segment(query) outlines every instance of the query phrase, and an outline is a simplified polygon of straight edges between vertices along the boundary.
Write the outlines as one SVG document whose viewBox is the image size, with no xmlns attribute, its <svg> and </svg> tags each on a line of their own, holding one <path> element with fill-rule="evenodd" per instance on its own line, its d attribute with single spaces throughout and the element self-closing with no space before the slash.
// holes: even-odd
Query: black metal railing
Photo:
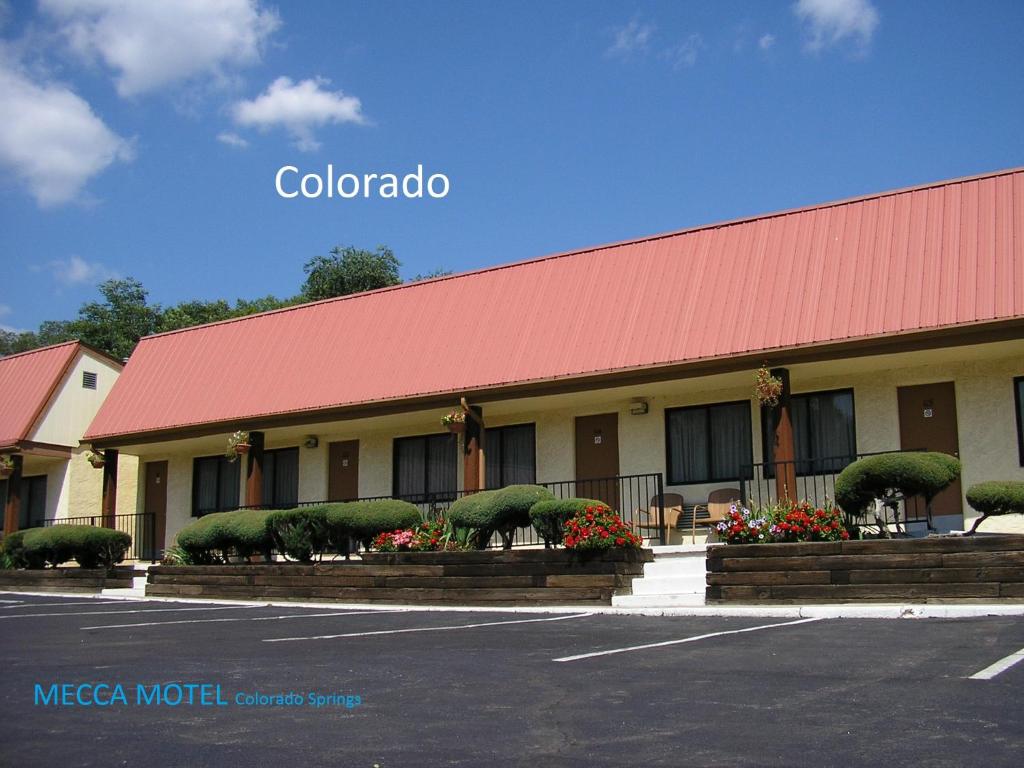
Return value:
<svg viewBox="0 0 1024 768">
<path fill-rule="evenodd" d="M 664 487 L 662 473 L 653 473 L 600 478 L 535 483 L 550 490 L 556 498 L 587 498 L 603 501 L 618 512 L 623 521 L 647 538 L 666 544 L 664 521 Z M 302 501 L 288 506 L 292 508 L 315 506 L 346 501 L 374 501 L 395 499 L 409 502 L 417 506 L 424 521 L 445 515 L 453 502 L 476 491 L 459 490 L 425 494 L 372 496 L 350 499 Z M 543 543 L 533 528 L 517 529 L 514 546 L 537 546 Z M 496 534 L 489 543 L 489 547 L 501 547 L 501 538 Z M 276 508 L 269 505 L 238 507 L 242 509 L 265 509 Z"/>
<path fill-rule="evenodd" d="M 156 562 L 162 545 L 155 541 L 155 515 L 151 513 L 139 513 L 108 516 L 100 515 L 59 518 L 45 518 L 32 527 L 47 527 L 58 524 L 87 525 L 109 528 L 127 533 L 132 537 L 131 545 L 125 557 L 126 561 L 145 561 Z"/>
<path fill-rule="evenodd" d="M 854 455 L 807 458 L 797 460 L 755 463 L 743 467 L 744 478 L 740 480 L 740 497 L 745 506 L 755 508 L 771 505 L 779 502 L 778 477 L 788 477 L 794 481 L 794 488 L 786 488 L 789 498 L 796 500 L 807 500 L 817 507 L 835 499 L 835 480 L 845 467 L 859 459 L 884 453 L 909 452 L 915 451 L 893 451 L 859 453 Z M 912 497 L 907 499 L 900 499 L 885 508 L 881 513 L 884 524 L 928 522 L 926 506 L 922 497 Z M 848 516 L 849 522 L 861 525 L 876 525 L 873 512 L 856 518 Z"/>
</svg>

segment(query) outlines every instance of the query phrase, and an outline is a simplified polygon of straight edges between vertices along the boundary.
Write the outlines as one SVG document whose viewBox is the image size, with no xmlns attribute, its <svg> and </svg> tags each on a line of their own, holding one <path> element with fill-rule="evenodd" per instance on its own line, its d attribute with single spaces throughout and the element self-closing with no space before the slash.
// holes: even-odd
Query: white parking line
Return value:
<svg viewBox="0 0 1024 768">
<path fill-rule="evenodd" d="M 1024 648 L 1023 648 L 995 662 L 987 667 L 972 675 L 967 679 L 988 680 L 993 678 L 1020 662 L 1024 659 Z"/>
<path fill-rule="evenodd" d="M 419 632 L 458 630 L 485 627 L 531 623 L 549 622 L 588 617 L 595 614 L 589 613 L 580 613 L 546 618 L 490 622 L 433 627 L 423 627 L 326 635 L 264 639 L 263 642 L 282 642 L 335 639 L 395 634 Z"/>
<path fill-rule="evenodd" d="M 789 626 L 823 620 L 819 617 L 801 619 L 788 622 L 750 627 L 735 630 L 721 631 L 679 639 L 641 645 L 625 647 L 552 659 L 557 662 L 567 662 L 603 656 L 694 642 L 715 637 Z"/>
<path fill-rule="evenodd" d="M 86 606 L 113 604 L 125 604 L 125 599 L 101 601 L 85 598 L 71 602 L 27 603 L 14 606 L 0 606 L 4 608 L 37 608 L 42 607 L 65 606 L 69 607 Z M 132 602 L 142 602 L 141 600 L 131 601 Z"/>
<path fill-rule="evenodd" d="M 14 600 L 0 599 L 0 603 L 9 603 L 16 604 L 21 603 L 24 601 L 18 600 Z"/>
<path fill-rule="evenodd" d="M 132 623 L 80 627 L 81 630 L 113 629 L 205 623 L 225 623 L 230 622 L 284 620 L 288 619 L 375 614 L 406 612 L 400 609 L 385 611 L 378 609 L 363 611 L 333 611 L 324 613 L 302 614 L 250 617 L 237 617 L 206 619 L 179 620 L 156 622 Z"/>
<path fill-rule="evenodd" d="M 125 614 L 194 611 L 211 611 L 241 609 L 251 609 L 253 606 L 219 606 L 217 607 L 173 608 L 161 609 L 140 609 L 113 611 L 90 611 L 55 613 L 0 615 L 0 620 L 40 617 L 50 617 L 96 615 L 108 615 Z"/>
</svg>

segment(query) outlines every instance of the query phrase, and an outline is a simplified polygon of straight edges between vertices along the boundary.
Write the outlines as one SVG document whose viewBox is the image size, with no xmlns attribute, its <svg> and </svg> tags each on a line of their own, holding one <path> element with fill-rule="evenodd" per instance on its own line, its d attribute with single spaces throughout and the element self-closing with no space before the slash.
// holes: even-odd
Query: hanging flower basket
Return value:
<svg viewBox="0 0 1024 768">
<path fill-rule="evenodd" d="M 91 450 L 87 455 L 87 459 L 93 468 L 100 469 L 105 465 L 105 458 L 103 454 Z"/>
<path fill-rule="evenodd" d="M 236 460 L 240 455 L 248 453 L 251 447 L 249 432 L 240 430 L 235 432 L 229 437 L 225 456 L 231 461 Z"/>
<path fill-rule="evenodd" d="M 777 405 L 783 390 L 783 383 L 781 379 L 772 375 L 765 365 L 757 370 L 755 378 L 755 393 L 761 405 L 772 407 Z"/>
<path fill-rule="evenodd" d="M 0 457 L 0 478 L 6 479 L 12 475 L 14 471 L 14 463 L 10 456 L 4 455 Z"/>
<path fill-rule="evenodd" d="M 452 434 L 465 433 L 465 425 L 466 413 L 461 409 L 454 409 L 441 418 L 441 422 Z"/>
</svg>

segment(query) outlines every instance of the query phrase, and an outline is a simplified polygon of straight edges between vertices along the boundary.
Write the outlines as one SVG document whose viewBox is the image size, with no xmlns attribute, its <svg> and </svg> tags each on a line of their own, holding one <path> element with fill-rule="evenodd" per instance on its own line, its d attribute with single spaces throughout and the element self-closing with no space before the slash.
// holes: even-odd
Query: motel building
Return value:
<svg viewBox="0 0 1024 768">
<path fill-rule="evenodd" d="M 81 466 L 71 431 L 61 438 L 42 434 L 46 420 L 17 433 L 25 460 L 21 478 L 47 476 L 46 515 L 76 515 L 101 503 L 101 475 L 119 487 L 106 497 L 105 514 L 119 514 L 137 484 L 139 513 L 154 517 L 157 543 L 166 545 L 196 516 L 246 505 L 275 508 L 328 500 L 400 496 L 437 511 L 462 493 L 516 483 L 545 483 L 558 494 L 608 500 L 653 543 L 690 541 L 691 529 L 680 530 L 671 508 L 705 504 L 715 491 L 757 504 L 785 495 L 824 502 L 840 469 L 858 457 L 878 452 L 928 449 L 960 456 L 963 479 L 933 502 L 934 529 L 961 530 L 974 519 L 963 492 L 981 480 L 1024 480 L 1024 169 L 1014 169 L 589 248 L 147 337 L 141 341 L 119 377 L 110 361 L 94 368 L 110 391 L 83 438 L 108 459 L 103 474 Z M 66 349 L 61 393 L 81 398 L 81 371 L 98 357 L 81 348 Z M 764 364 L 785 384 L 777 406 L 762 406 L 754 394 L 754 372 Z M 237 430 L 248 432 L 250 449 L 235 462 L 224 456 L 229 436 Z M 449 433 L 440 418 L 465 404 L 471 412 L 462 434 Z M 914 534 L 926 533 L 925 514 L 908 500 L 902 513 Z M 981 530 L 1024 530 L 1024 521 L 1013 516 L 989 521 Z M 84 404 L 75 413 L 76 426 L 91 412 Z M 31 446 L 60 444 L 40 455 Z"/>
<path fill-rule="evenodd" d="M 94 467 L 88 460 L 88 450 L 81 442 L 86 429 L 123 369 L 122 363 L 80 342 L 69 342 L 0 358 L 0 454 L 7 466 L 0 473 L 0 501 L 4 509 L 4 533 L 60 522 L 103 524 L 121 528 L 140 538 L 146 533 L 135 526 L 137 459 L 123 456 L 120 476 L 112 474 L 113 467 Z M 104 519 L 104 498 L 111 514 Z M 114 518 L 114 506 L 123 514 Z"/>
</svg>

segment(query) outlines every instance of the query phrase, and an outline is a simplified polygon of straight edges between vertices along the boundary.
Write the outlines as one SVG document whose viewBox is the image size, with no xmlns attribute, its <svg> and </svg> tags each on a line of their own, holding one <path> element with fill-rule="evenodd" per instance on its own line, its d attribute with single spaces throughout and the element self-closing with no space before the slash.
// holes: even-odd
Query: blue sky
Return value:
<svg viewBox="0 0 1024 768">
<path fill-rule="evenodd" d="M 105 276 L 135 276 L 157 302 L 295 294 L 305 261 L 337 244 L 393 247 L 407 276 L 439 267 L 459 271 L 725 219 L 1024 164 L 1024 2 L 882 2 L 878 0 L 807 0 L 776 2 L 277 3 L 249 0 L 146 2 L 126 11 L 116 0 L 0 1 L 0 326 L 29 330 L 45 319 L 71 318 Z M 403 174 L 419 165 L 452 179 L 445 199 L 280 199 L 273 177 L 283 164 L 322 174 L 329 162 L 340 172 Z"/>
</svg>

